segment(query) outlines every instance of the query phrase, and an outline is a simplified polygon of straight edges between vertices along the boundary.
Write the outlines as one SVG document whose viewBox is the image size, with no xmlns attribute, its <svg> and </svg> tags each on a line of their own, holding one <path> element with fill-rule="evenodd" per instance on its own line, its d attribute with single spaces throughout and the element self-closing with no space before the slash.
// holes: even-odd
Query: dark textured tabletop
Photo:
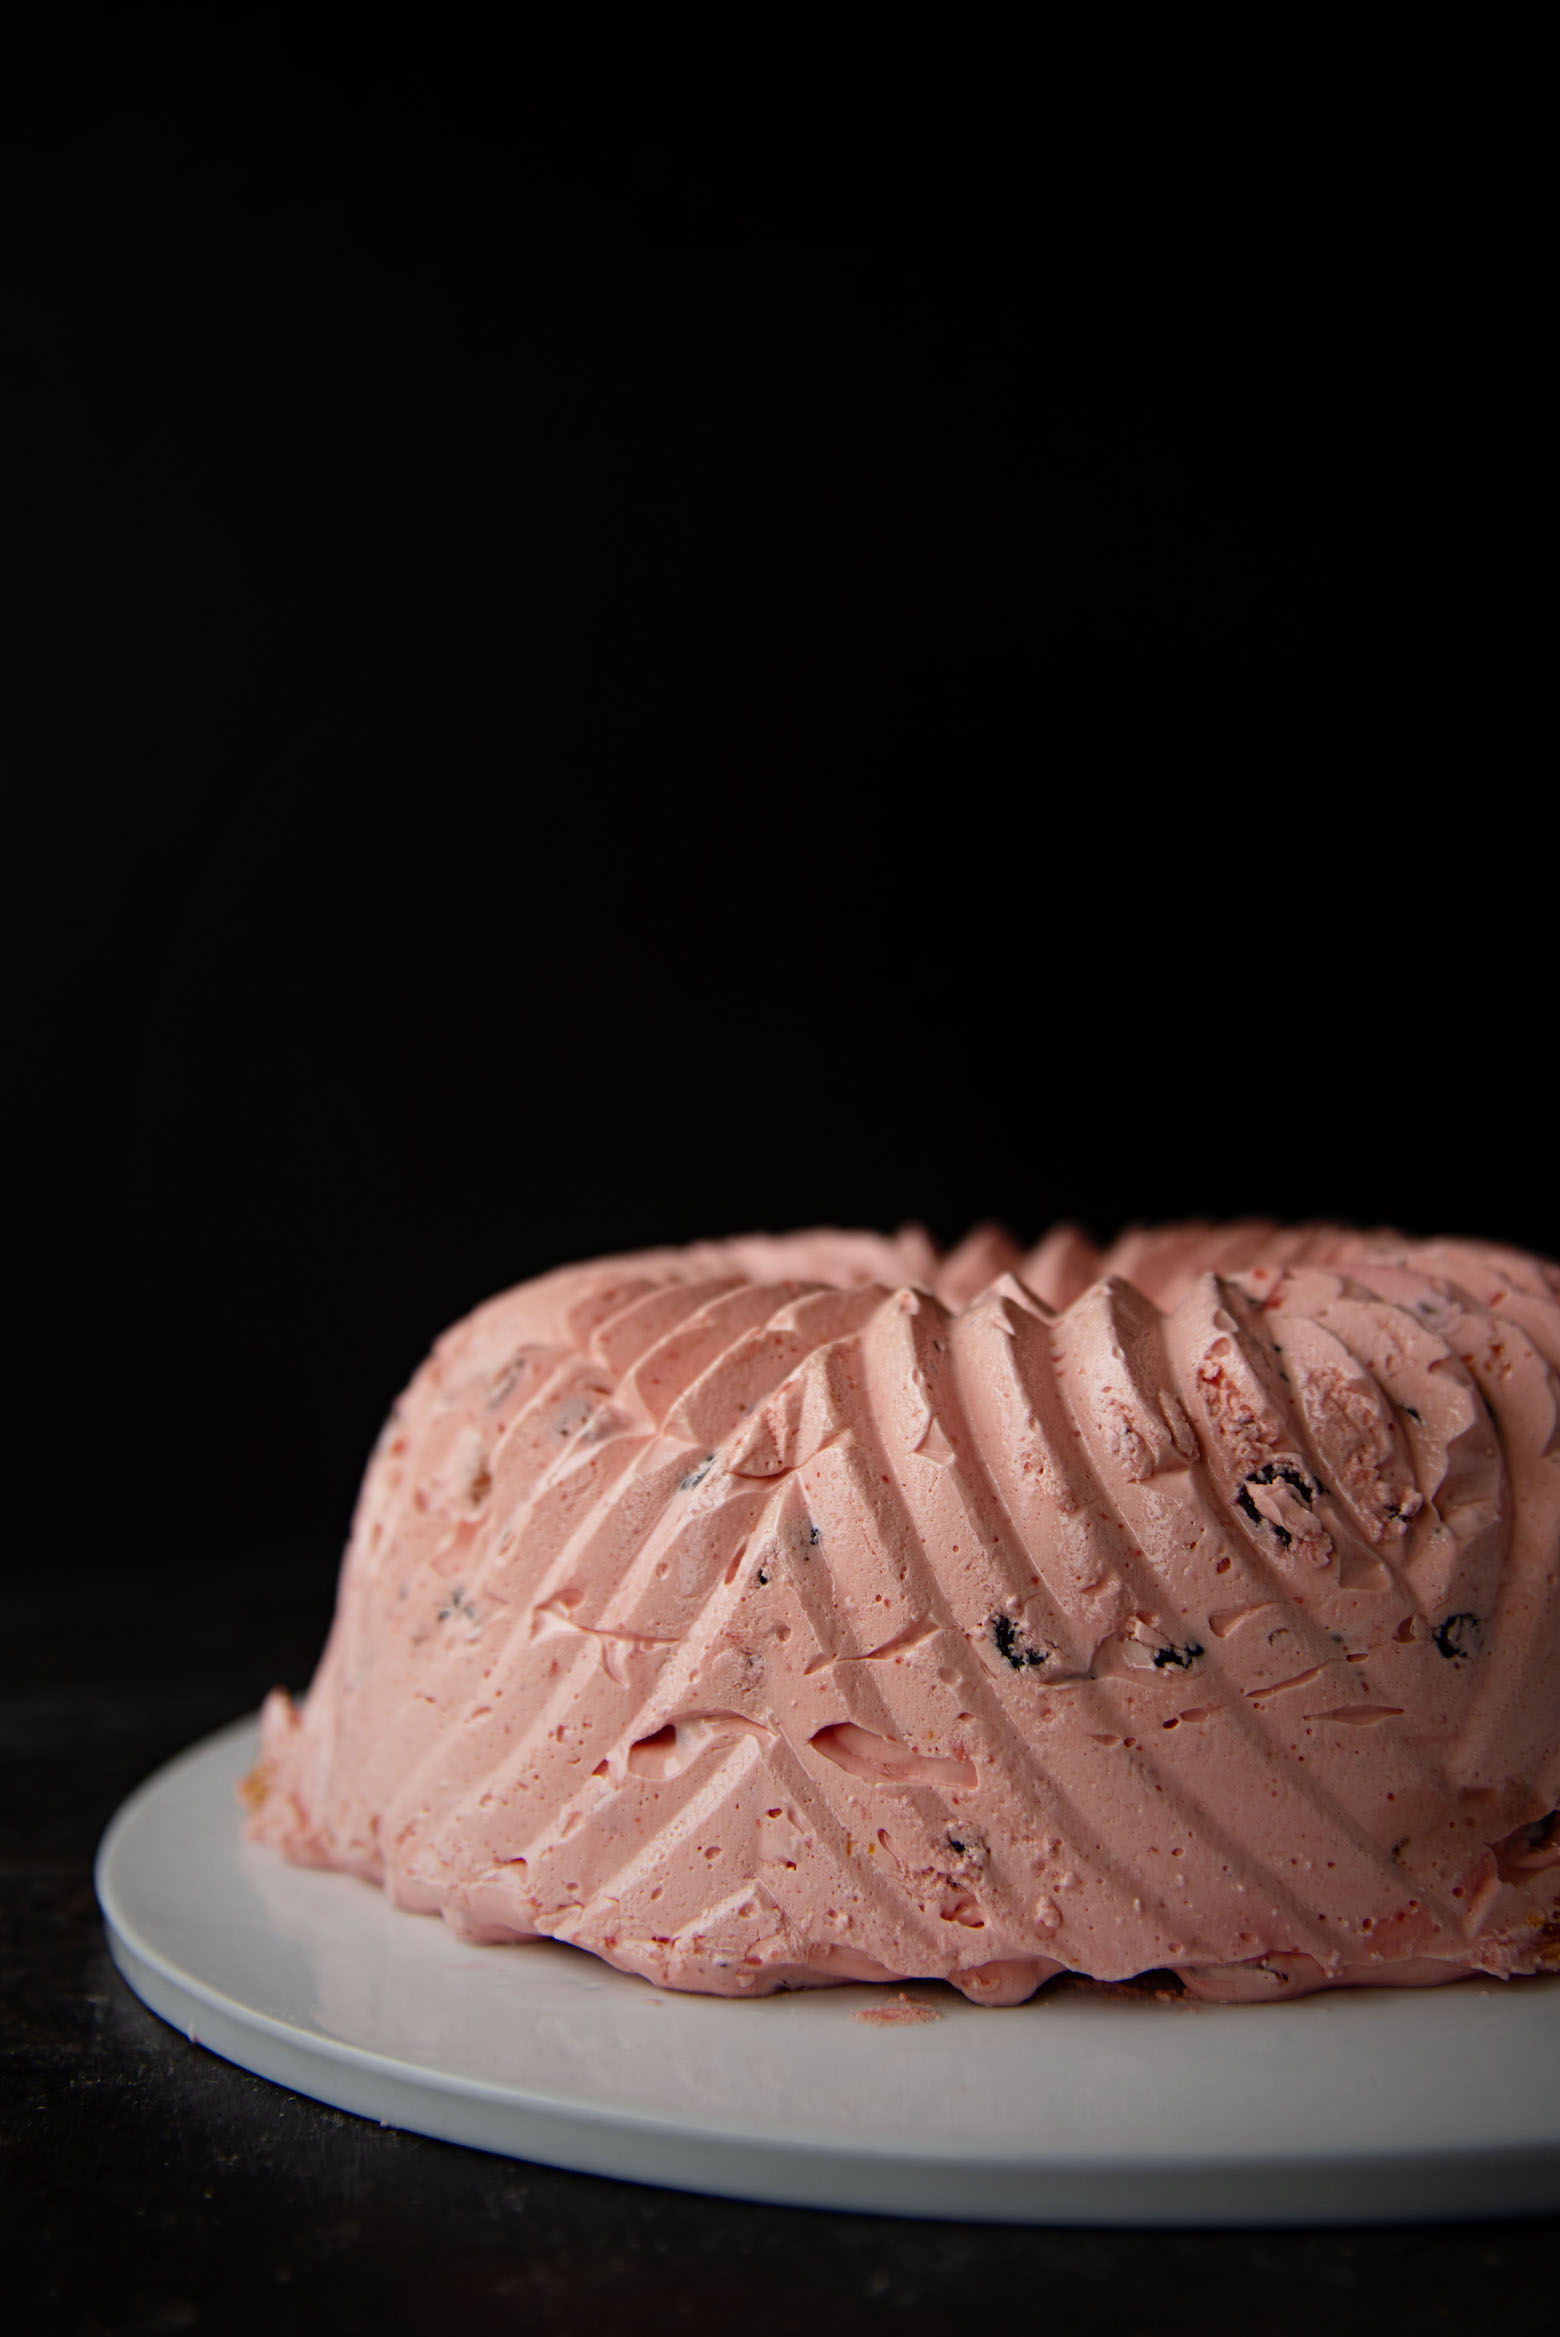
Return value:
<svg viewBox="0 0 1560 2337">
<path fill-rule="evenodd" d="M 22 1579 L 6 1594 L 4 1660 L 6 2293 L 28 2333 L 432 2329 L 449 2332 L 659 2329 L 945 2332 L 953 2325 L 1157 2337 L 1403 2330 L 1533 2337 L 1560 2329 L 1553 2220 L 1427 2228 L 1213 2232 L 1014 2229 L 786 2209 L 652 2190 L 487 2156 L 365 2122 L 276 2088 L 192 2045 L 140 2006 L 111 1966 L 91 1889 L 91 1854 L 113 1808 L 150 1769 L 203 1733 L 253 1706 L 274 1679 L 306 1680 L 329 1612 L 330 1553 L 290 1547 L 160 1565 L 108 1560 Z"/>
</svg>

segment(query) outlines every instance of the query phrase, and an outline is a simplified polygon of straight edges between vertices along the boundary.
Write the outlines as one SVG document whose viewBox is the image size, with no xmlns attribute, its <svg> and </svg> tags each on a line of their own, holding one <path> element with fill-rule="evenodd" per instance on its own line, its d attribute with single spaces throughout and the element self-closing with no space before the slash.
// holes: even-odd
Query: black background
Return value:
<svg viewBox="0 0 1560 2337">
<path fill-rule="evenodd" d="M 394 1392 L 445 1322 L 507 1282 L 573 1257 L 654 1241 L 823 1221 L 891 1226 L 911 1216 L 951 1239 L 994 1214 L 1033 1239 L 1060 1214 L 1104 1237 L 1139 1217 L 1333 1214 L 1560 1248 L 1547 1107 L 1553 1045 L 1553 825 L 1526 737 L 1534 621 L 1522 582 L 1532 487 L 1523 314 L 1496 179 L 1451 139 L 1388 156 L 1338 109 L 1281 138 L 1257 98 L 1206 130 L 1171 112 L 1145 144 L 1106 88 L 1057 75 L 1019 129 L 843 87 L 828 106 L 763 106 L 760 77 L 674 117 L 643 96 L 621 119 L 464 36 L 321 27 L 266 10 L 82 16 L 5 79 L 11 330 L 5 430 L 17 1347 L 31 1394 L 7 1492 L 20 1676 L 68 1733 L 102 1723 L 108 1654 L 87 1659 L 74 1723 L 59 1686 L 75 1658 L 38 1616 L 111 1580 L 207 1585 L 208 1611 L 43 1825 L 60 1856 L 77 1856 L 135 1768 L 308 1667 L 363 1456 Z"/>
<path fill-rule="evenodd" d="M 1102 105 L 1060 156 L 1061 89 L 1024 138 L 861 99 L 824 118 L 734 101 L 669 125 L 549 119 L 545 84 L 460 39 L 322 43 L 276 11 L 224 22 L 125 11 L 11 80 L 13 212 L 13 753 L 23 838 L 12 889 L 32 1090 L 20 1145 L 46 1172 L 18 1246 L 42 1324 L 96 1357 L 91 1451 L 138 1485 L 157 1436 L 179 1455 L 115 1520 L 133 1540 L 344 1528 L 359 1464 L 385 1406 L 442 1324 L 503 1283 L 580 1254 L 761 1226 L 923 1220 L 945 1240 L 991 1212 L 1031 1239 L 1061 1213 L 1105 1236 L 1128 1219 L 1260 1209 L 1560 1242 L 1532 1063 L 1552 1061 L 1552 825 L 1526 800 L 1520 306 L 1453 152 L 1358 164 L 1341 124 L 1270 151 L 1193 132 L 1148 152 Z M 76 1475 L 82 1447 L 54 1402 L 40 1431 Z"/>
</svg>

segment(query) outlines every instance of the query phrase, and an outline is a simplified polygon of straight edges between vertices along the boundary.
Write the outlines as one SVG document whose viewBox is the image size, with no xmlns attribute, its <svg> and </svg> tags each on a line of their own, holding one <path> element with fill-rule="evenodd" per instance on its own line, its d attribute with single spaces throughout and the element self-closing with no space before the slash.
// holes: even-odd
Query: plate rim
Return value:
<svg viewBox="0 0 1560 2337">
<path fill-rule="evenodd" d="M 166 1760 L 127 1796 L 105 1828 L 93 1864 L 94 1885 L 115 1967 L 141 2001 L 193 2041 L 264 2078 L 359 2116 L 375 2114 L 328 2091 L 273 2073 L 279 2060 L 351 2076 L 354 2095 L 382 2084 L 432 2108 L 472 2110 L 525 2128 L 522 2148 L 403 2116 L 379 2120 L 489 2151 L 672 2188 L 781 2203 L 984 2221 L 1190 2227 L 1416 2221 L 1560 2211 L 1560 2113 L 1549 2140 L 1475 2142 L 1463 2146 L 1405 2143 L 1345 2153 L 1299 2151 L 1254 2155 L 1248 2145 L 1194 2145 L 1172 2160 L 1087 2143 L 1060 2153 L 1030 2146 L 984 2152 L 958 2141 L 879 2139 L 870 2146 L 673 2116 L 444 2070 L 280 2019 L 194 1972 L 141 1930 L 122 1902 L 115 1873 L 137 1821 L 191 1770 L 213 1766 L 241 1742 L 257 1742 L 258 1713 L 214 1729 Z M 687 2156 L 731 2158 L 690 2175 L 626 2164 L 668 2147 Z M 1357 2205 L 1350 2194 L 1359 2187 L 1425 2193 L 1421 2204 L 1407 2197 L 1386 2208 Z M 1043 2199 L 1016 2201 L 1014 2189 L 1062 2192 L 1054 2213 Z M 258 2041 L 268 2069 L 229 2045 Z M 201 2032 L 199 2013 L 211 2014 L 226 2043 Z M 1209 2184 L 1224 2191 L 1222 2200 L 1197 2202 L 1195 2194 Z M 604 2147 L 581 2158 L 581 2131 Z M 544 2150 L 551 2131 L 571 2149 Z M 962 2197 L 983 2184 L 1002 2196 Z"/>
</svg>

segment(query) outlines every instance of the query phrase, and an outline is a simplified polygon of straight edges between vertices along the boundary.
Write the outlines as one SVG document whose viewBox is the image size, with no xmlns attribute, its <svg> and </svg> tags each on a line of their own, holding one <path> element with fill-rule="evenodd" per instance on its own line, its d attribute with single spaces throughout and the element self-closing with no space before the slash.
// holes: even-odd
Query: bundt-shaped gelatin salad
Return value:
<svg viewBox="0 0 1560 2337">
<path fill-rule="evenodd" d="M 945 1978 L 978 2003 L 1013 2004 L 1064 1971 L 1112 1982 L 1168 1968 L 1202 1998 L 1273 2001 L 1334 1985 L 1415 1985 L 1560 1968 L 1560 1272 L 1543 1260 L 1492 1245 L 1251 1222 L 1131 1233 L 1103 1255 L 1066 1227 L 1027 1254 L 989 1228 L 940 1259 L 924 1236 L 823 1231 L 647 1252 L 553 1272 L 491 1301 L 443 1336 L 394 1410 L 367 1470 L 325 1656 L 302 1706 L 273 1694 L 247 1795 L 252 1835 L 297 1861 L 353 1871 L 477 1941 L 565 1940 L 663 1986 L 742 1996 L 833 1982 Z"/>
</svg>

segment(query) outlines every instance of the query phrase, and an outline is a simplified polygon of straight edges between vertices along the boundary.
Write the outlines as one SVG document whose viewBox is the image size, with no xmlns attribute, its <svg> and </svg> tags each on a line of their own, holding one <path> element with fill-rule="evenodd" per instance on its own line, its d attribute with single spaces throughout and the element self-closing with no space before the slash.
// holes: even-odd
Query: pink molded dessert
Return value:
<svg viewBox="0 0 1560 2337">
<path fill-rule="evenodd" d="M 476 1940 L 566 1939 L 661 1985 L 736 1995 L 857 1979 L 947 1978 L 978 2002 L 1015 2003 L 1064 1970 L 1112 1982 L 1169 1966 L 1200 1996 L 1269 2000 L 1339 1983 L 1408 1985 L 1560 1967 L 1560 1273 L 1497 1247 L 1254 1224 L 1130 1234 L 1103 1257 L 1066 1229 L 1028 1255 L 986 1230 L 940 1262 L 924 1238 L 824 1232 L 646 1253 L 556 1272 L 493 1300 L 443 1337 L 392 1415 L 365 1478 L 326 1654 L 301 1710 L 274 1694 L 248 1795 L 253 1835 L 296 1860 L 352 1870 Z"/>
</svg>

